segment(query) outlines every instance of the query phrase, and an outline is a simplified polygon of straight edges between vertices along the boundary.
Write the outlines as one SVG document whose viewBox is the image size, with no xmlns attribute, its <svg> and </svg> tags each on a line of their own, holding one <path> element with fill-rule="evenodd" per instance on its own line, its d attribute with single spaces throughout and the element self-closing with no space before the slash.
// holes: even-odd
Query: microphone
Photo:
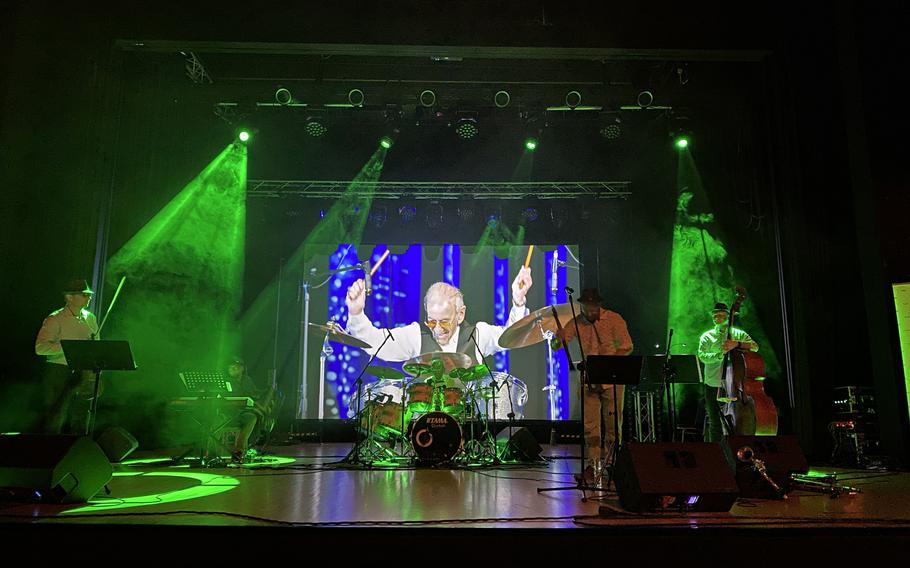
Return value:
<svg viewBox="0 0 910 568">
<path fill-rule="evenodd" d="M 567 286 L 563 289 L 567 292 L 566 293 L 570 295 L 574 294 L 574 289 L 568 286 Z"/>
<path fill-rule="evenodd" d="M 364 274 L 365 288 L 365 292 L 367 296 L 371 295 L 372 291 L 372 286 L 370 268 L 371 268 L 369 259 L 361 264 Z"/>
<path fill-rule="evenodd" d="M 551 268 L 551 293 L 554 297 L 557 293 L 558 267 L 558 259 L 556 251 L 554 251 L 552 259 Z"/>
<path fill-rule="evenodd" d="M 394 341 L 396 341 L 393 335 L 390 330 L 387 329 L 386 332 L 387 330 L 388 337 Z"/>
</svg>

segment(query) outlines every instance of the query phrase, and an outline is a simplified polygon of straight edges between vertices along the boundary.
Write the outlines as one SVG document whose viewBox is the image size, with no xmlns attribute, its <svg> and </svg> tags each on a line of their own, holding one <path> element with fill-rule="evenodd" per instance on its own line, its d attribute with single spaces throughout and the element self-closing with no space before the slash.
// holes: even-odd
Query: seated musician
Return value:
<svg viewBox="0 0 910 568">
<path fill-rule="evenodd" d="M 438 282 L 430 286 L 425 294 L 424 305 L 426 313 L 425 328 L 415 321 L 406 326 L 389 330 L 394 340 L 386 342 L 379 357 L 388 361 L 405 361 L 430 352 L 457 352 L 466 354 L 479 363 L 482 355 L 486 356 L 503 350 L 498 344 L 499 338 L 507 327 L 515 323 L 529 313 L 526 303 L 526 295 L 532 284 L 530 267 L 522 267 L 512 283 L 512 306 L 508 320 L 504 326 L 496 326 L 481 321 L 471 325 L 465 321 L 466 307 L 462 293 L 458 288 L 443 282 Z M 376 329 L 364 313 L 364 307 L 366 298 L 364 280 L 360 279 L 352 284 L 347 293 L 346 302 L 349 311 L 347 329 L 349 334 L 374 346 L 366 351 L 372 355 L 386 337 L 386 330 Z M 476 330 L 474 337 L 480 352 L 475 347 L 470 335 Z"/>
<path fill-rule="evenodd" d="M 228 380 L 231 384 L 232 391 L 231 395 L 238 397 L 248 397 L 254 399 L 254 406 L 245 409 L 237 418 L 237 423 L 240 429 L 236 439 L 232 454 L 233 461 L 242 462 L 249 449 L 251 441 L 255 441 L 267 422 L 271 421 L 274 408 L 277 398 L 276 391 L 270 387 L 258 384 L 247 372 L 245 362 L 239 358 L 233 358 L 228 367 Z"/>
<path fill-rule="evenodd" d="M 718 399 L 718 391 L 722 388 L 724 392 L 732 392 L 732 368 L 728 366 L 727 377 L 723 377 L 722 367 L 725 353 L 735 349 L 758 351 L 758 344 L 744 331 L 735 327 L 730 330 L 730 339 L 727 338 L 728 332 L 729 309 L 725 303 L 716 303 L 711 313 L 715 326 L 701 335 L 697 356 L 704 364 L 704 384 L 703 388 L 704 404 L 707 421 L 707 427 L 704 437 L 705 442 L 719 442 L 723 434 L 722 418 Z"/>
</svg>

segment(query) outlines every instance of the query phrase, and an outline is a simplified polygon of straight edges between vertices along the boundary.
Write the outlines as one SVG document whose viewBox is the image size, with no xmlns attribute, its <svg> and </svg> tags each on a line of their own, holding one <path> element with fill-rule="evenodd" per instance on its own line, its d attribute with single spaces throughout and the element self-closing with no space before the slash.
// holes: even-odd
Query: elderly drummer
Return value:
<svg viewBox="0 0 910 568">
<path fill-rule="evenodd" d="M 532 285 L 531 271 L 530 267 L 522 267 L 511 284 L 512 304 L 508 320 L 503 327 L 481 322 L 473 324 L 466 322 L 466 308 L 462 293 L 458 288 L 443 282 L 437 282 L 429 287 L 424 298 L 425 319 L 424 325 L 414 322 L 406 326 L 388 330 L 394 340 L 386 342 L 378 356 L 388 361 L 405 361 L 430 352 L 457 352 L 466 354 L 478 363 L 482 356 L 505 350 L 498 345 L 498 340 L 506 328 L 527 315 L 526 296 Z M 349 312 L 347 331 L 353 336 L 375 346 L 381 345 L 386 336 L 386 330 L 375 328 L 364 313 L 365 297 L 364 281 L 360 279 L 353 283 L 347 292 L 346 302 Z M 373 355 L 375 347 L 366 351 Z"/>
</svg>

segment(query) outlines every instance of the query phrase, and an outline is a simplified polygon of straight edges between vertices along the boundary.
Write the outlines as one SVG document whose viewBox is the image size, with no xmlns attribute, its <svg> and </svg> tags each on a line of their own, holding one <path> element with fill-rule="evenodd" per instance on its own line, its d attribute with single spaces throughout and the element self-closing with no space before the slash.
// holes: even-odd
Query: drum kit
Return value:
<svg viewBox="0 0 910 568">
<path fill-rule="evenodd" d="M 376 382 L 362 387 L 352 400 L 353 421 L 363 437 L 345 461 L 373 466 L 378 465 L 485 465 L 501 462 L 489 421 L 521 419 L 528 396 L 527 384 L 507 373 L 491 371 L 486 364 L 474 364 L 470 356 L 456 352 L 429 352 L 407 361 L 402 365 L 402 370 L 375 365 L 368 366 L 365 372 L 377 378 Z M 539 309 L 506 329 L 498 343 L 505 349 L 528 346 L 551 338 L 554 330 L 566 324 L 572 315 L 567 304 Z M 331 340 L 363 348 L 365 343 L 334 327 Z"/>
</svg>

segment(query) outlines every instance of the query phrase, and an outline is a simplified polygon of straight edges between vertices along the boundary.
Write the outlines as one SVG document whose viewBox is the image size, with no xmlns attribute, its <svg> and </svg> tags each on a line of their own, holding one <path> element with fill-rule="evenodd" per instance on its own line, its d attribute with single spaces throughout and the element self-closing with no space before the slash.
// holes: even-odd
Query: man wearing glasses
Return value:
<svg viewBox="0 0 910 568">
<path fill-rule="evenodd" d="M 36 338 L 35 353 L 47 359 L 42 373 L 44 413 L 43 430 L 48 433 L 84 434 L 93 389 L 94 376 L 89 377 L 89 373 L 72 372 L 68 366 L 61 344 L 61 340 L 83 340 L 98 339 L 98 324 L 95 316 L 87 308 L 93 296 L 93 292 L 85 279 L 70 281 L 62 290 L 66 305 L 47 316 Z"/>
<path fill-rule="evenodd" d="M 423 328 L 418 322 L 390 330 L 394 341 L 387 341 L 379 356 L 388 361 L 405 361 L 430 352 L 458 352 L 467 354 L 478 364 L 482 357 L 504 350 L 497 343 L 505 329 L 530 313 L 526 305 L 526 295 L 532 284 L 530 267 L 522 267 L 512 283 L 512 306 L 508 320 L 504 326 L 497 326 L 482 322 L 472 324 L 465 322 L 466 310 L 463 295 L 459 289 L 444 282 L 437 282 L 428 288 L 424 301 L 426 317 Z M 347 332 L 377 348 L 386 337 L 386 330 L 377 329 L 364 314 L 365 294 L 364 280 L 360 279 L 353 283 L 347 292 L 346 303 L 349 311 Z M 472 333 L 480 352 L 478 352 L 471 337 Z M 373 349 L 367 351 L 372 355 Z"/>
</svg>

